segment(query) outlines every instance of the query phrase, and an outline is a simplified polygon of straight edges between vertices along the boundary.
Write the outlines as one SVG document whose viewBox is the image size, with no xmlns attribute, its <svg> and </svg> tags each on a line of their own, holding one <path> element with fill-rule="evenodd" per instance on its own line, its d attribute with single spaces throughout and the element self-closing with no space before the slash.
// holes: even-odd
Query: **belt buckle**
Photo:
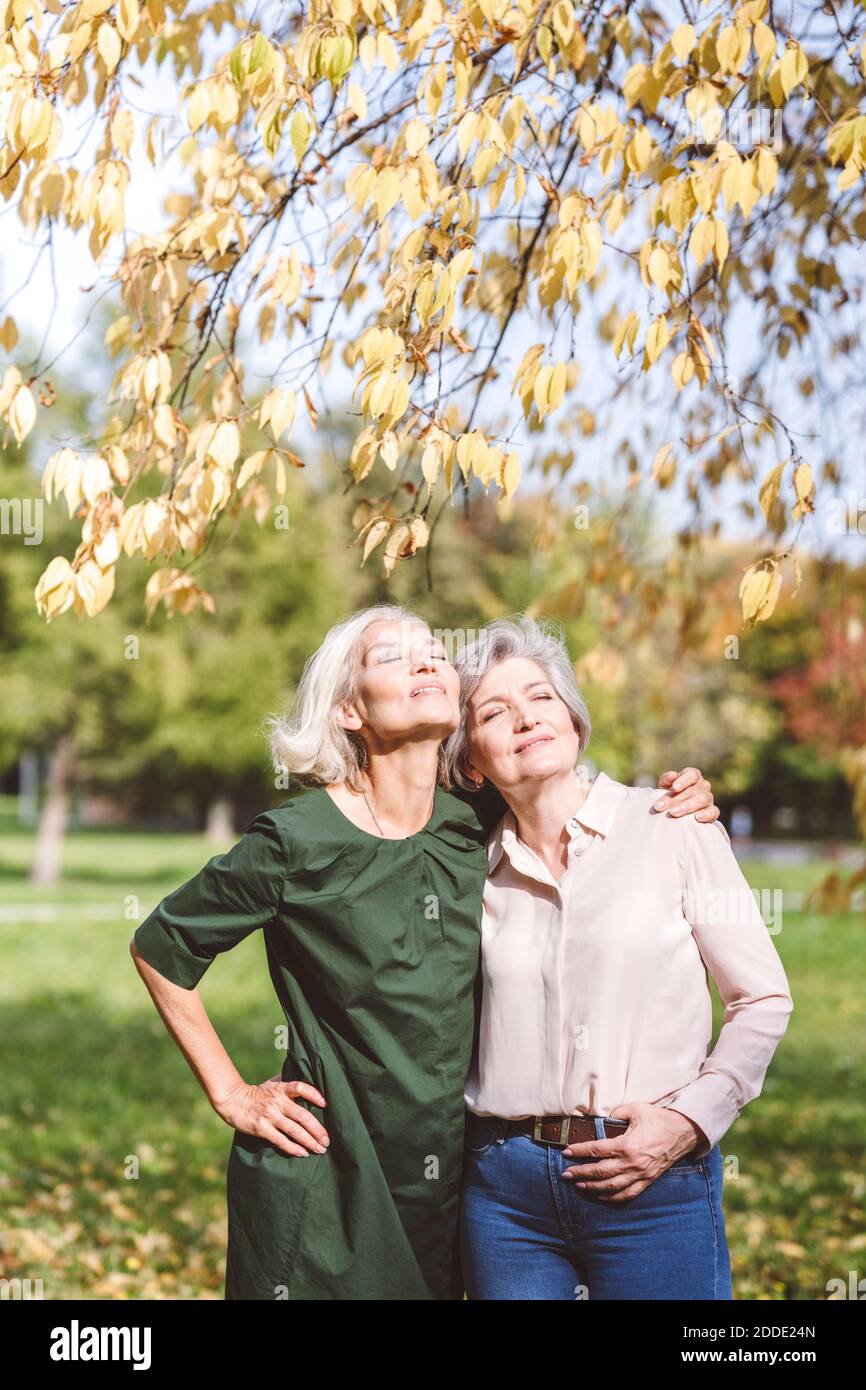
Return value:
<svg viewBox="0 0 866 1390">
<path fill-rule="evenodd" d="M 546 1140 L 541 1137 L 541 1130 L 544 1117 L 536 1116 L 534 1120 L 533 1131 L 533 1137 L 536 1141 L 551 1145 L 558 1145 L 564 1148 L 568 1143 L 568 1132 L 572 1116 L 567 1115 L 560 1118 L 560 1136 L 559 1140 Z"/>
</svg>

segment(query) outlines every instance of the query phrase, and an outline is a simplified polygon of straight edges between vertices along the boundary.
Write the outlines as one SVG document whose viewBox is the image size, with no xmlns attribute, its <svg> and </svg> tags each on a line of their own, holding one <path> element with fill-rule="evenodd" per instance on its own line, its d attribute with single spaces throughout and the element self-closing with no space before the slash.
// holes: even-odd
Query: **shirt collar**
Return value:
<svg viewBox="0 0 866 1390">
<path fill-rule="evenodd" d="M 593 782 L 581 808 L 567 823 L 570 839 L 578 832 L 572 822 L 577 822 L 581 827 L 605 836 L 609 833 L 626 787 L 600 771 Z M 493 873 L 504 851 L 513 859 L 513 852 L 520 844 L 516 830 L 516 819 L 513 812 L 509 809 L 493 830 L 487 843 L 488 871 Z"/>
</svg>

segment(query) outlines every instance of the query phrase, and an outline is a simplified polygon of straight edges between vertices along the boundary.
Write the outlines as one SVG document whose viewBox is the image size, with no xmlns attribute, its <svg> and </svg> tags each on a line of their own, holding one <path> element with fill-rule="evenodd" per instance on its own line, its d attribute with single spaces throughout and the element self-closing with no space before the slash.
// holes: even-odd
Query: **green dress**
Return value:
<svg viewBox="0 0 866 1390">
<path fill-rule="evenodd" d="M 296 1097 L 324 1123 L 330 1139 L 329 1151 L 304 1158 L 284 1154 L 268 1141 L 235 1130 L 227 1165 L 228 1235 L 225 1299 L 404 1300 L 463 1299 L 456 1229 L 464 1136 L 464 1088 L 477 1033 L 480 998 L 480 928 L 487 819 L 466 801 L 437 787 L 431 819 L 421 831 L 403 840 L 386 840 L 361 830 L 341 812 L 324 788 L 316 786 L 255 817 L 238 843 L 161 901 L 134 933 L 138 951 L 159 973 L 181 987 L 193 989 L 217 955 L 262 928 L 270 975 L 285 1014 L 288 1043 L 280 1077 L 315 1084 L 329 1104 L 323 1109 Z"/>
</svg>

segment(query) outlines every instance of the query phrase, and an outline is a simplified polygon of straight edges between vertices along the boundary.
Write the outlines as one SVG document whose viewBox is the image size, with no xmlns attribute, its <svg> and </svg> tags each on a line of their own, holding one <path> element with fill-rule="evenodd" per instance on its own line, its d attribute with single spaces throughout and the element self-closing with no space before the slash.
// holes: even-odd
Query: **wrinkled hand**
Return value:
<svg viewBox="0 0 866 1390">
<path fill-rule="evenodd" d="M 300 1096 L 318 1106 L 326 1105 L 325 1099 L 315 1087 L 303 1081 L 282 1082 L 279 1073 L 260 1085 L 242 1083 L 214 1104 L 214 1109 L 230 1126 L 244 1133 L 267 1139 L 272 1145 L 288 1155 L 307 1157 L 310 1150 L 325 1154 L 330 1141 L 327 1132 L 319 1121 L 309 1110 L 293 1101 L 291 1096 Z"/>
<path fill-rule="evenodd" d="M 665 811 L 672 816 L 695 814 L 697 821 L 709 823 L 719 818 L 720 812 L 714 801 L 711 784 L 696 767 L 686 767 L 681 772 L 667 771 L 659 778 L 659 788 L 670 788 L 670 794 L 657 800 L 653 807 L 653 811 Z"/>
<path fill-rule="evenodd" d="M 683 1114 L 666 1107 L 652 1104 L 636 1103 L 620 1106 L 610 1112 L 611 1118 L 629 1119 L 629 1129 L 621 1137 L 576 1143 L 562 1150 L 569 1157 L 595 1160 L 564 1169 L 562 1177 L 602 1199 L 620 1203 L 635 1197 L 683 1155 L 706 1141 L 701 1129 Z"/>
</svg>

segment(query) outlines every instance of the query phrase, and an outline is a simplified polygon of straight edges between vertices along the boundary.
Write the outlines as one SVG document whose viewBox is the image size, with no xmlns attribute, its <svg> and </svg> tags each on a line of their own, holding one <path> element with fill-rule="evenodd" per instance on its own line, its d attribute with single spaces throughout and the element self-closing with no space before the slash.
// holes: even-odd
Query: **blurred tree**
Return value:
<svg viewBox="0 0 866 1390">
<path fill-rule="evenodd" d="M 56 884 L 60 873 L 61 848 L 74 794 L 109 792 L 132 812 L 205 818 L 215 839 L 224 839 L 234 819 L 234 802 L 251 805 L 275 784 L 260 726 L 263 716 L 282 707 L 323 630 L 341 615 L 359 576 L 344 547 L 333 542 L 339 523 L 339 499 L 295 477 L 287 481 L 283 502 L 271 511 L 271 525 L 256 525 L 249 513 L 222 514 L 221 528 L 236 527 L 227 546 L 216 527 L 207 546 L 212 591 L 221 601 L 219 617 L 200 610 L 182 624 L 162 611 L 149 622 L 142 611 L 139 558 L 132 563 L 113 602 L 91 623 L 80 618 L 47 627 L 36 615 L 31 601 L 46 547 L 60 544 L 76 525 L 34 499 L 45 523 L 40 545 L 27 544 L 23 531 L 6 528 L 0 558 L 0 766 L 9 764 L 24 748 L 42 754 L 47 767 L 32 870 L 34 882 Z M 26 453 L 0 457 L 0 494 L 24 499 L 38 491 L 38 479 Z M 82 389 L 61 383 L 54 418 L 83 428 L 92 400 Z"/>
</svg>

